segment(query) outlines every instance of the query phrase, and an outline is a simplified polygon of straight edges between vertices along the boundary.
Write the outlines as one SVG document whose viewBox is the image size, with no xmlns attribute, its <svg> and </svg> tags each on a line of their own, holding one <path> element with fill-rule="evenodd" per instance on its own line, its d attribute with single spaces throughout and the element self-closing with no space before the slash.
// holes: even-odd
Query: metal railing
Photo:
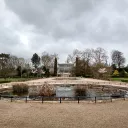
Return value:
<svg viewBox="0 0 128 128">
<path fill-rule="evenodd" d="M 26 103 L 30 101 L 40 101 L 38 102 L 45 103 L 43 102 L 48 101 L 50 102 L 55 101 L 59 103 L 61 103 L 67 101 L 69 102 L 76 101 L 78 104 L 83 101 L 91 101 L 95 103 L 97 103 L 99 101 L 109 101 L 111 102 L 115 99 L 121 99 L 126 100 L 128 97 L 128 95 L 121 95 L 117 97 L 107 96 L 99 96 L 89 97 L 83 96 L 67 97 L 63 97 L 47 96 L 34 96 L 30 98 L 31 97 L 25 96 L 21 96 L 5 95 L 0 95 L 0 100 L 4 100 L 7 99 L 11 101 L 11 102 L 20 100 L 26 102 Z"/>
</svg>

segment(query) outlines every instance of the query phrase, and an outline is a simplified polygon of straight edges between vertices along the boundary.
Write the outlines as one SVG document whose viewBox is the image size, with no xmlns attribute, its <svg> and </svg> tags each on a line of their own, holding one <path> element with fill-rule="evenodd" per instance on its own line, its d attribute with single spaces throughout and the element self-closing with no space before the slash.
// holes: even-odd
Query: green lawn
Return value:
<svg viewBox="0 0 128 128">
<path fill-rule="evenodd" d="M 112 81 L 119 81 L 124 80 L 128 80 L 128 78 L 111 78 Z"/>
<path fill-rule="evenodd" d="M 4 83 L 13 82 L 19 82 L 31 80 L 36 79 L 38 78 L 8 78 L 5 80 L 4 78 L 0 78 L 0 83 Z"/>
</svg>

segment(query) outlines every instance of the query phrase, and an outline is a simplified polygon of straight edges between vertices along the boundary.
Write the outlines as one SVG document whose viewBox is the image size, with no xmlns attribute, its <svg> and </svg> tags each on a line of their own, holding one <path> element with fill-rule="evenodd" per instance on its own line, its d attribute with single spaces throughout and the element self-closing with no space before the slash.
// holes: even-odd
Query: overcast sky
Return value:
<svg viewBox="0 0 128 128">
<path fill-rule="evenodd" d="M 123 52 L 126 58 L 128 59 L 128 0 L 0 0 L 0 52 L 9 53 L 16 55 L 20 57 L 31 58 L 32 54 L 37 52 L 40 56 L 42 52 L 46 51 L 50 53 L 55 53 L 59 54 L 60 61 L 65 63 L 68 54 L 72 53 L 73 50 L 76 49 L 84 50 L 86 48 L 91 48 L 102 47 L 109 52 L 113 49 L 117 49 Z"/>
</svg>

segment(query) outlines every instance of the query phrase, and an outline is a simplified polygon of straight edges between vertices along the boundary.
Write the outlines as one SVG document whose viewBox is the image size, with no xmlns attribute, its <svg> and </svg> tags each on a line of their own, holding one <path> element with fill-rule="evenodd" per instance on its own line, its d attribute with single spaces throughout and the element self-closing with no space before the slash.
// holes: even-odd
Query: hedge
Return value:
<svg viewBox="0 0 128 128">
<path fill-rule="evenodd" d="M 17 85 L 13 85 L 13 93 L 18 95 L 28 93 L 28 87 L 29 89 L 28 85 L 24 84 L 15 84 Z"/>
<path fill-rule="evenodd" d="M 128 82 L 128 80 L 121 80 L 121 82 Z"/>
<path fill-rule="evenodd" d="M 0 83 L 10 83 L 12 81 L 8 80 L 4 80 L 0 81 Z"/>
</svg>

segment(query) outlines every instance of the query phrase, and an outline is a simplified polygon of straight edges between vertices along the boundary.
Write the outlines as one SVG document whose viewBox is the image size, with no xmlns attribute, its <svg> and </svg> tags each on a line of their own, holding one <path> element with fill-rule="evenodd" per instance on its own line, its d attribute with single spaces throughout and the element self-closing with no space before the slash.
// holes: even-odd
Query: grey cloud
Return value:
<svg viewBox="0 0 128 128">
<path fill-rule="evenodd" d="M 4 28 L 1 29 L 0 34 L 3 30 L 3 39 L 0 39 L 2 45 L 3 41 L 7 43 L 9 48 L 9 42 L 12 42 L 12 46 L 19 46 L 23 47 L 24 51 L 28 53 L 28 57 L 33 52 L 39 51 L 39 53 L 45 51 L 53 52 L 57 52 L 65 56 L 75 48 L 79 48 L 94 47 L 100 46 L 106 47 L 107 44 L 113 44 L 114 49 L 122 49 L 119 45 L 123 44 L 127 45 L 128 35 L 128 0 L 62 0 L 20 0 L 5 0 L 6 8 L 8 11 L 13 12 L 17 20 L 10 26 L 11 32 Z M 26 37 L 29 48 L 25 48 L 27 45 L 22 45 L 24 39 L 19 39 L 21 38 L 20 34 Z M 15 35 L 17 31 L 19 34 Z"/>
<path fill-rule="evenodd" d="M 50 0 L 46 2 L 46 0 L 38 0 L 38 2 L 34 0 L 22 1 L 13 0 L 13 2 L 6 0 L 6 3 L 10 9 L 11 8 L 21 19 L 21 20 L 29 24 L 32 24 L 36 26 L 38 30 L 44 34 L 52 34 L 56 38 L 60 39 L 61 38 L 70 38 L 68 37 L 74 38 L 80 34 L 82 34 L 83 31 L 85 31 L 84 26 L 81 25 L 85 23 L 86 23 L 86 18 L 89 12 L 93 10 L 93 8 L 95 8 L 93 0 L 85 0 L 87 1 L 81 0 L 77 1 L 71 0 L 72 1 L 66 0 L 63 3 L 58 0 L 57 0 L 54 2 Z M 82 14 L 83 16 L 85 13 L 86 17 L 81 18 Z M 79 29 L 79 25 L 83 30 L 82 31 Z"/>
<path fill-rule="evenodd" d="M 128 11 L 128 1 L 127 0 L 123 0 L 123 2 L 118 0 L 119 1 L 115 1 L 116 6 L 116 10 L 121 13 L 124 13 Z"/>
<path fill-rule="evenodd" d="M 34 31 L 41 33 L 45 35 L 49 35 L 58 40 L 62 39 L 66 39 L 79 40 L 83 41 L 83 35 L 85 39 L 86 38 L 91 38 L 97 42 L 99 41 L 103 43 L 114 41 L 115 42 L 118 40 L 122 41 L 122 37 L 123 31 L 127 32 L 127 27 L 122 28 L 125 30 L 119 32 L 117 38 L 113 39 L 112 36 L 115 37 L 117 33 L 114 32 L 121 29 L 119 28 L 123 26 L 116 26 L 117 22 L 115 17 L 115 20 L 115 25 L 113 26 L 111 25 L 110 18 L 115 16 L 109 11 L 117 10 L 121 12 L 123 12 L 123 10 L 127 11 L 127 4 L 126 0 L 122 0 L 122 3 L 118 0 L 112 0 L 114 1 L 108 0 L 96 0 L 98 1 L 92 0 L 64 0 L 66 1 L 55 0 L 53 3 L 53 0 L 38 0 L 38 2 L 34 0 L 13 0 L 13 2 L 9 0 L 6 0 L 6 3 L 11 10 L 12 10 L 19 16 L 22 21 L 28 24 L 34 24 L 37 30 Z M 123 22 L 122 18 L 118 18 L 117 20 L 120 19 L 120 24 L 124 23 Z M 104 13 L 104 16 L 102 13 L 107 11 L 110 13 Z M 98 19 L 98 24 L 94 21 Z M 123 40 L 127 39 L 126 36 Z M 118 14 L 119 16 L 122 14 Z M 122 6 L 119 5 L 121 4 Z M 127 20 L 128 22 L 128 17 Z"/>
<path fill-rule="evenodd" d="M 20 41 L 18 37 L 15 33 L 12 33 L 13 30 L 11 29 L 6 28 L 4 25 L 0 25 L 0 51 L 5 52 L 3 51 L 7 51 L 7 48 L 9 52 L 10 50 L 8 49 L 14 48 L 21 43 L 20 42 Z"/>
</svg>

